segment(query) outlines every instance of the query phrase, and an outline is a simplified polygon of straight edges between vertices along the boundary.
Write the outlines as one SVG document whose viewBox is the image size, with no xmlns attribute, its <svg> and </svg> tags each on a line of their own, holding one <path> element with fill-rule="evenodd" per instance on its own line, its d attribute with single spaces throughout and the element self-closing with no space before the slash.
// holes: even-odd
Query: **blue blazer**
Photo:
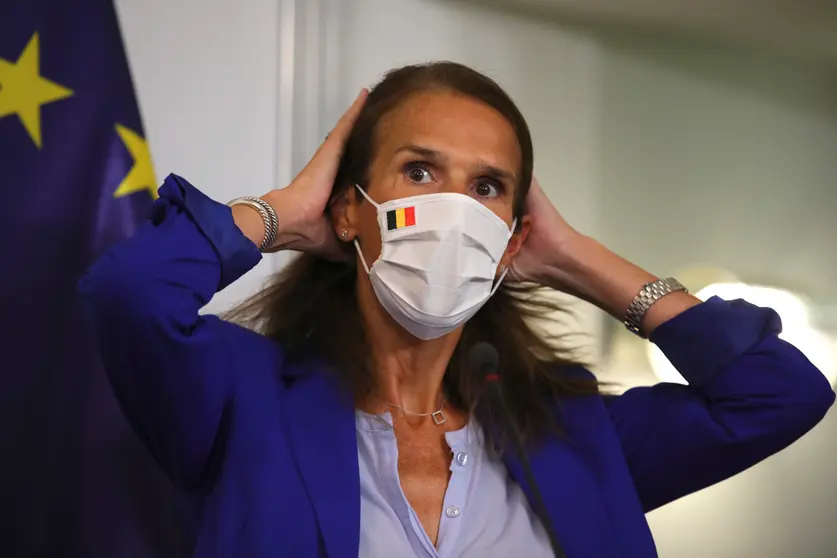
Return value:
<svg viewBox="0 0 837 558">
<path fill-rule="evenodd" d="M 92 267 L 79 286 L 94 325 L 109 378 L 126 417 L 153 457 L 183 491 L 195 530 L 195 556 L 202 558 L 321 557 L 357 557 L 361 517 L 355 423 L 352 399 L 331 381 L 327 365 L 314 354 L 291 360 L 279 345 L 253 332 L 198 312 L 210 298 L 260 261 L 259 251 L 235 226 L 228 208 L 211 200 L 180 177 L 169 175 L 161 189 L 151 219 L 129 240 L 113 248 Z M 532 465 L 552 522 L 568 558 L 649 558 L 657 555 L 644 513 L 727 478 L 782 450 L 819 422 L 835 399 L 826 378 L 797 350 L 777 337 L 781 324 L 774 311 L 714 298 L 687 311 L 658 328 L 651 337 L 690 383 L 634 388 L 617 397 L 589 396 L 563 401 L 561 412 L 568 440 L 553 439 L 532 455 Z M 510 473 L 530 496 L 517 459 L 510 454 L 503 458 Z"/>
</svg>

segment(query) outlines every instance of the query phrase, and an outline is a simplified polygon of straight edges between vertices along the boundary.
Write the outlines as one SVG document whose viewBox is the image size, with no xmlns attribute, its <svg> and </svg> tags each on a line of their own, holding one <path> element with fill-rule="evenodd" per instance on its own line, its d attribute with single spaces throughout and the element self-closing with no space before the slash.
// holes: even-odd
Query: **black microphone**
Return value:
<svg viewBox="0 0 837 558">
<path fill-rule="evenodd" d="M 515 444 L 518 456 L 522 465 L 525 479 L 531 490 L 533 497 L 534 511 L 540 518 L 543 526 L 549 538 L 552 549 L 556 558 L 565 558 L 566 556 L 558 541 L 544 502 L 542 494 L 536 482 L 526 448 L 522 437 L 516 427 L 510 410 L 507 404 L 497 371 L 499 363 L 499 356 L 496 349 L 489 343 L 482 341 L 475 344 L 471 349 L 469 355 L 469 362 L 472 372 L 478 377 L 484 378 L 489 395 L 502 410 L 508 425 L 508 431 Z"/>
</svg>

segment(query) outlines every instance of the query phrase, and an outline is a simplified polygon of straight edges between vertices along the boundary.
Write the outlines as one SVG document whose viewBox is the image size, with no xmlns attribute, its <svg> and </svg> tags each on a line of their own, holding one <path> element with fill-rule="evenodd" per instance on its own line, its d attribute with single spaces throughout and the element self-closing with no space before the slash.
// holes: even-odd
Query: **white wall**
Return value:
<svg viewBox="0 0 837 558">
<path fill-rule="evenodd" d="M 760 281 L 800 290 L 823 302 L 837 302 L 837 254 L 832 247 L 837 234 L 837 88 L 834 74 L 821 69 L 807 68 L 695 44 L 603 36 L 603 48 L 599 164 L 606 193 L 601 207 L 608 240 L 621 250 L 637 254 L 656 269 L 673 271 L 672 265 L 710 261 L 752 281 Z M 642 254 L 640 239 L 655 238 L 657 250 Z M 652 200 L 653 219 L 636 218 L 649 211 L 648 200 Z"/>
<path fill-rule="evenodd" d="M 116 4 L 147 136 L 159 183 L 171 172 L 183 176 L 216 200 L 226 201 L 241 195 L 261 194 L 277 186 L 277 123 L 279 60 L 278 36 L 279 10 L 277 0 L 145 0 L 141 2 L 117 0 Z M 225 307 L 257 288 L 274 267 L 271 257 L 215 298 L 213 308 Z"/>
<path fill-rule="evenodd" d="M 600 105 L 599 146 L 601 239 L 619 252 L 663 275 L 697 264 L 710 264 L 730 271 L 743 280 L 797 290 L 825 308 L 837 301 L 837 218 L 837 83 L 826 69 L 802 67 L 698 44 L 600 34 L 602 78 L 596 102 Z M 800 556 L 817 558 L 837 555 L 834 519 L 837 515 L 837 485 L 832 466 L 837 457 L 837 411 L 832 410 L 823 423 L 797 444 L 736 478 L 660 509 L 648 516 L 662 556 L 681 558 L 728 557 L 732 558 Z M 613 377 L 629 372 L 651 381 L 646 362 L 613 362 Z M 620 355 L 636 354 L 642 342 L 619 330 Z M 834 327 L 833 317 L 820 316 L 819 327 Z M 640 365 L 644 370 L 625 370 Z"/>
<path fill-rule="evenodd" d="M 828 248 L 835 235 L 837 138 L 834 84 L 817 71 L 791 69 L 722 52 L 563 29 L 556 26 L 436 0 L 180 0 L 151 0 L 141 3 L 117 1 L 158 177 L 177 171 L 220 200 L 283 185 L 292 171 L 298 170 L 360 87 L 371 85 L 390 67 L 428 59 L 454 59 L 486 72 L 508 89 L 530 121 L 536 146 L 536 172 L 550 195 L 573 223 L 657 272 L 666 273 L 697 260 L 715 261 L 750 277 L 767 277 L 810 291 L 823 299 L 837 299 L 834 251 Z M 832 411 L 825 423 L 799 444 L 733 480 L 655 512 L 649 517 L 663 558 L 825 556 L 819 549 L 837 545 L 829 518 L 837 517 L 837 486 L 830 471 L 837 431 L 837 415 Z M 281 260 L 263 264 L 214 303 L 220 308 L 252 291 Z M 623 344 L 617 372 L 629 378 L 648 373 L 640 345 Z M 287 41 L 296 42 L 297 50 L 287 58 Z"/>
</svg>

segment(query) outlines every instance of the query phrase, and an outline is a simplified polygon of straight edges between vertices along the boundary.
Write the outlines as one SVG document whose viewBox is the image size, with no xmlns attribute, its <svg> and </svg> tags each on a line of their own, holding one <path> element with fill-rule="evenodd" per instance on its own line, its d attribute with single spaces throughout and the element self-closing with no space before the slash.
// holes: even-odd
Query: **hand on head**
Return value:
<svg viewBox="0 0 837 558">
<path fill-rule="evenodd" d="M 537 179 L 533 177 L 527 196 L 524 212 L 530 219 L 530 231 L 517 255 L 509 272 L 509 280 L 514 281 L 547 284 L 545 277 L 549 274 L 554 280 L 555 270 L 555 263 L 560 261 L 561 252 L 568 242 L 580 234 L 569 225 L 544 192 Z"/>
<path fill-rule="evenodd" d="M 342 248 L 326 215 L 327 207 L 346 142 L 367 98 L 368 91 L 363 89 L 350 107 L 343 115 L 309 162 L 305 167 L 287 187 L 270 193 L 266 198 L 277 199 L 271 204 L 275 207 L 288 207 L 292 210 L 283 212 L 285 221 L 274 245 L 267 251 L 294 250 L 312 253 L 328 259 L 345 259 L 346 253 Z"/>
</svg>

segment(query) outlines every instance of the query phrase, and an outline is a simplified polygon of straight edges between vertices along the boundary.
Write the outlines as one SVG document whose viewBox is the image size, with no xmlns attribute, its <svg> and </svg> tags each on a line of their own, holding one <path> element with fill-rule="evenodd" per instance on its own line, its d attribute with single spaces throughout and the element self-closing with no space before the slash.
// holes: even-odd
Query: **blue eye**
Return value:
<svg viewBox="0 0 837 558">
<path fill-rule="evenodd" d="M 426 184 L 432 181 L 432 175 L 425 165 L 418 163 L 411 163 L 405 166 L 405 174 L 410 181 L 417 184 Z"/>
</svg>

